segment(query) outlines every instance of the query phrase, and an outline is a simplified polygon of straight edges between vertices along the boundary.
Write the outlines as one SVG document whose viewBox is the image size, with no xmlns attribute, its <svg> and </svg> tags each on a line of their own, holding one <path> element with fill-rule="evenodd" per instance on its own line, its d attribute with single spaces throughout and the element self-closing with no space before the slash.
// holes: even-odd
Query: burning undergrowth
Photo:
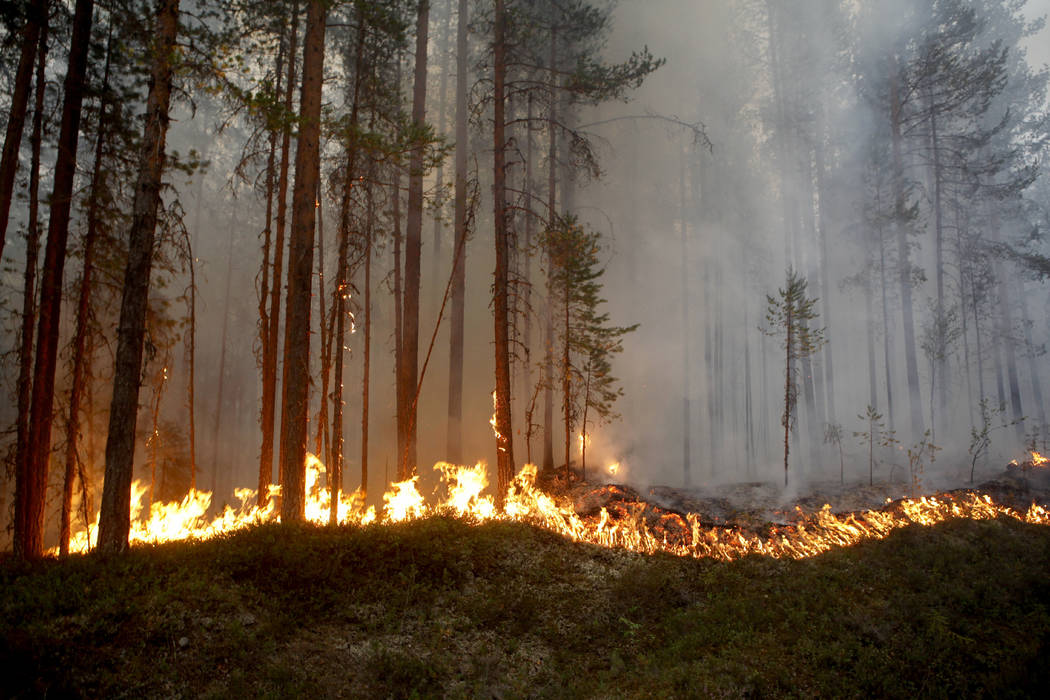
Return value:
<svg viewBox="0 0 1050 700">
<path fill-rule="evenodd" d="M 679 556 L 735 560 L 755 553 L 776 558 L 804 558 L 869 539 L 882 539 L 894 530 L 915 525 L 931 525 L 955 518 L 982 520 L 1007 517 L 1034 524 L 1050 524 L 1050 480 L 1044 459 L 1035 453 L 1029 462 L 1011 465 L 1001 478 L 978 487 L 910 498 L 895 496 L 896 485 L 842 489 L 826 501 L 827 491 L 803 498 L 792 508 L 783 508 L 782 496 L 763 484 L 745 484 L 711 493 L 654 487 L 644 494 L 627 485 L 568 483 L 556 473 L 540 475 L 531 464 L 523 468 L 511 485 L 503 511 L 498 510 L 488 489 L 486 465 L 464 467 L 441 463 L 434 467 L 442 482 L 430 500 L 420 492 L 417 477 L 393 485 L 383 497 L 383 508 L 366 507 L 358 493 L 339 494 L 338 523 L 351 525 L 388 524 L 447 514 L 474 522 L 501 520 L 537 525 L 575 541 L 645 553 L 665 552 Z M 158 542 L 186 539 L 205 539 L 255 524 L 276 520 L 276 486 L 266 506 L 257 506 L 254 490 L 237 490 L 243 505 L 209 517 L 210 493 L 192 492 L 180 503 L 158 503 L 135 510 L 131 542 Z M 306 519 L 319 524 L 329 520 L 329 491 L 324 485 L 324 467 L 315 457 L 308 458 Z M 72 551 L 86 551 L 94 542 L 91 528 L 76 534 Z M 138 486 L 135 501 L 146 491 Z"/>
</svg>

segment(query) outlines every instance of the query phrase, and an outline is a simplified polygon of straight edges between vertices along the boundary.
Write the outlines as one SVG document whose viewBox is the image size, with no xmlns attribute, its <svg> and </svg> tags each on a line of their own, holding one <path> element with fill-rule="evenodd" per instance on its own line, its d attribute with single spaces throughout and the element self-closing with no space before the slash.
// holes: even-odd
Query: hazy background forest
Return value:
<svg viewBox="0 0 1050 700">
<path fill-rule="evenodd" d="M 551 278 L 551 231 L 572 229 L 572 215 L 594 238 L 604 329 L 630 330 L 609 343 L 608 399 L 587 418 L 589 473 L 639 484 L 704 485 L 783 478 L 784 350 L 765 320 L 790 266 L 805 276 L 828 343 L 798 365 L 799 396 L 792 448 L 793 483 L 830 479 L 867 482 L 870 458 L 862 434 L 879 443 L 874 480 L 905 479 L 909 449 L 927 442 L 942 448 L 925 471 L 930 484 L 960 482 L 1047 442 L 1045 350 L 1050 335 L 1048 130 L 1046 2 L 1015 0 L 686 1 L 506 0 L 506 99 L 494 100 L 494 3 L 441 0 L 381 0 L 328 3 L 311 311 L 308 449 L 330 461 L 334 387 L 342 384 L 343 489 L 358 488 L 367 456 L 367 491 L 373 502 L 401 472 L 396 381 L 405 233 L 412 225 L 414 156 L 423 165 L 417 366 L 422 367 L 441 314 L 415 411 L 419 471 L 440 460 L 499 462 L 492 426 L 496 368 L 493 356 L 494 107 L 505 110 L 513 465 L 543 461 L 545 441 L 553 445 L 553 467 L 564 464 L 561 364 L 544 386 L 544 325 Z M 159 501 L 180 498 L 192 484 L 215 493 L 218 506 L 259 481 L 264 446 L 264 368 L 276 270 L 279 178 L 292 201 L 292 170 L 300 77 L 288 60 L 302 50 L 307 3 L 182 3 L 161 205 L 147 311 L 134 473 Z M 98 511 L 123 282 L 156 8 L 129 0 L 94 3 L 64 274 L 45 510 L 47 547 L 57 541 L 61 509 Z M 74 3 L 33 1 L 4 4 L 0 115 L 9 124 L 27 10 L 47 6 L 41 110 L 34 109 L 35 78 L 19 152 L 0 278 L 4 472 L 0 512 L 10 534 L 16 489 L 20 372 L 34 356 L 23 347 L 27 287 L 36 301 L 41 277 Z M 466 68 L 465 215 L 461 449 L 449 444 L 453 297 L 442 307 L 456 254 L 456 88 L 459 57 Z M 427 27 L 423 127 L 413 77 L 420 16 Z M 339 383 L 333 319 L 348 313 Z M 583 386 L 587 357 L 573 346 L 572 392 Z M 95 230 L 92 282 L 84 298 L 85 240 Z M 77 337 L 84 338 L 82 390 L 72 398 Z M 70 406 L 80 413 L 73 467 L 68 469 Z M 462 7 L 470 12 L 465 56 L 456 47 Z M 544 431 L 544 389 L 553 395 L 551 431 Z M 276 353 L 276 417 L 280 422 L 281 352 Z M 369 417 L 364 455 L 361 422 L 366 380 Z M 39 173 L 30 133 L 39 112 Z M 573 460 L 583 416 L 573 409 Z M 371 324 L 367 371 L 365 319 Z"/>
</svg>

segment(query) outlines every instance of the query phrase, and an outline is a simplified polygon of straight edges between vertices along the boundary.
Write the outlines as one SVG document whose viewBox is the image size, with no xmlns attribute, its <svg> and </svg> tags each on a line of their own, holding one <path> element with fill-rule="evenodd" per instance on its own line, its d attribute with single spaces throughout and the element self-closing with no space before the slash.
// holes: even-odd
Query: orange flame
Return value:
<svg viewBox="0 0 1050 700">
<path fill-rule="evenodd" d="M 560 503 L 536 486 L 536 466 L 525 465 L 510 485 L 503 513 L 496 510 L 492 497 L 482 493 L 488 485 L 485 463 L 465 467 L 439 462 L 435 467 L 445 485 L 446 496 L 431 508 L 417 488 L 418 477 L 394 484 L 383 497 L 384 509 L 378 516 L 374 507 L 365 508 L 360 492 L 341 496 L 338 511 L 340 523 L 364 526 L 376 522 L 400 522 L 443 512 L 475 521 L 506 520 L 525 522 L 549 529 L 572 540 L 645 553 L 667 552 L 675 555 L 733 560 L 752 554 L 799 559 L 865 540 L 885 538 L 891 531 L 914 525 L 931 525 L 958 517 L 980 520 L 1008 517 L 1032 524 L 1050 525 L 1050 512 L 1035 503 L 1023 514 L 995 502 L 988 496 L 969 492 L 959 495 L 945 494 L 901 501 L 884 509 L 837 515 L 826 505 L 816 513 L 799 512 L 796 523 L 770 529 L 768 534 L 751 533 L 727 527 L 703 526 L 699 514 L 691 513 L 681 519 L 681 534 L 672 537 L 653 530 L 641 518 L 614 518 L 604 507 L 597 517 L 581 517 L 569 503 Z M 241 505 L 227 508 L 209 520 L 206 515 L 213 495 L 192 490 L 180 503 L 155 503 L 146 515 L 141 502 L 148 488 L 137 480 L 133 485 L 131 543 L 146 543 L 188 539 L 205 539 L 259 522 L 279 519 L 272 498 L 264 509 L 253 505 L 256 494 L 249 488 L 235 491 Z M 316 457 L 308 454 L 306 468 L 306 518 L 314 523 L 327 523 L 329 490 L 321 486 L 320 473 L 324 467 Z M 69 551 L 83 552 L 94 546 L 98 520 L 93 527 L 75 533 Z M 280 487 L 270 486 L 271 497 L 277 495 Z"/>
</svg>

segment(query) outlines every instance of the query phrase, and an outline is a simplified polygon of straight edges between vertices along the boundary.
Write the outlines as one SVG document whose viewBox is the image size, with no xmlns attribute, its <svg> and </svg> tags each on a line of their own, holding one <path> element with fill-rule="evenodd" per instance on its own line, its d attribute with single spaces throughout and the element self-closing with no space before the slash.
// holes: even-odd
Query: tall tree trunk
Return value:
<svg viewBox="0 0 1050 700">
<path fill-rule="evenodd" d="M 220 353 L 218 373 L 216 404 L 214 418 L 214 430 L 212 438 L 211 479 L 211 490 L 214 503 L 218 503 L 217 495 L 221 489 L 225 495 L 226 487 L 225 480 L 219 481 L 220 465 L 220 457 L 229 460 L 229 453 L 223 453 L 220 449 L 220 441 L 223 434 L 221 428 L 224 416 L 224 396 L 228 339 L 228 325 L 230 312 L 231 290 L 234 250 L 234 237 L 237 226 L 235 216 L 231 223 L 229 235 L 222 322 L 220 340 Z M 224 476 L 231 472 L 227 462 Z M 230 209 L 236 210 L 235 202 Z"/>
<path fill-rule="evenodd" d="M 190 277 L 189 298 L 189 327 L 187 348 L 188 360 L 187 405 L 188 418 L 190 474 L 190 491 L 197 491 L 197 475 L 198 467 L 196 457 L 196 412 L 195 391 L 196 369 L 196 295 L 197 291 L 195 270 L 196 266 L 192 243 L 187 241 Z M 264 500 L 259 506 L 266 505 Z"/>
<path fill-rule="evenodd" d="M 448 87 L 448 77 L 451 70 L 451 56 L 450 52 L 453 0 L 447 0 L 440 39 L 437 50 L 440 61 L 440 77 L 438 95 L 438 120 L 436 133 L 441 136 L 445 136 L 447 127 Z M 439 306 L 442 294 L 440 267 L 440 258 L 442 231 L 444 224 L 442 215 L 436 215 L 433 221 L 433 249 L 431 253 L 432 264 L 433 306 Z M 444 184 L 444 158 L 437 165 L 435 183 L 439 192 Z M 438 312 L 435 307 L 434 315 Z"/>
<path fill-rule="evenodd" d="M 280 450 L 283 472 L 281 515 L 283 522 L 301 521 L 304 517 L 305 495 L 305 460 L 307 433 L 309 381 L 311 280 L 315 222 L 315 199 L 320 178 L 319 143 L 325 28 L 327 5 L 323 0 L 310 0 L 307 13 L 299 122 L 299 143 L 296 155 L 292 230 L 290 239 L 288 290 L 286 312 Z"/>
<path fill-rule="evenodd" d="M 273 243 L 273 219 L 274 199 L 277 188 L 277 143 L 278 129 L 271 127 L 269 139 L 269 151 L 267 163 L 266 206 L 263 253 L 259 302 L 261 358 L 261 374 L 262 394 L 260 412 L 260 425 L 262 437 L 257 488 L 257 506 L 264 507 L 268 501 L 268 486 L 272 480 L 274 403 L 275 387 L 270 384 L 276 380 L 276 346 L 270 342 L 271 334 L 271 313 L 277 314 L 277 304 L 271 304 L 270 273 L 272 268 L 274 275 L 273 284 L 279 297 L 280 277 L 277 269 L 271 267 L 271 248 L 278 248 Z M 275 67 L 275 93 L 280 100 L 284 90 L 285 38 L 282 30 Z M 280 254 L 274 249 L 274 260 Z"/>
<path fill-rule="evenodd" d="M 401 369 L 399 381 L 404 398 L 403 413 L 398 419 L 404 426 L 404 442 L 399 445 L 399 479 L 406 479 L 415 473 L 417 465 L 416 444 L 417 423 L 414 397 L 418 379 L 418 357 L 421 243 L 423 204 L 423 162 L 425 146 L 422 142 L 413 145 L 410 158 L 407 213 L 404 258 L 404 296 L 403 300 Z M 429 13 L 430 0 L 420 0 L 417 14 L 412 116 L 413 126 L 417 129 L 424 127 L 425 115 Z"/>
<path fill-rule="evenodd" d="M 1039 364 L 1036 359 L 1038 350 L 1033 342 L 1030 318 L 1027 307 L 1027 297 L 1021 280 L 1019 294 L 1019 302 L 1025 346 L 1025 357 L 1027 361 L 1027 367 L 1032 387 L 1032 395 L 1035 406 L 1038 423 L 1038 429 L 1037 436 L 1041 436 L 1045 439 L 1047 428 L 1047 421 L 1039 370 Z"/>
<path fill-rule="evenodd" d="M 169 108 L 173 67 L 172 62 L 178 27 L 179 0 L 161 0 L 157 13 L 155 42 L 152 51 L 151 83 L 148 97 L 139 175 L 135 191 L 129 242 L 129 252 L 123 288 L 114 375 L 114 386 L 106 448 L 106 465 L 99 528 L 99 548 L 104 551 L 113 552 L 127 549 L 130 524 L 130 490 L 132 477 L 139 388 L 150 276 L 162 178 L 165 162 L 165 143 L 169 120 Z"/>
<path fill-rule="evenodd" d="M 46 27 L 48 20 L 47 0 L 33 0 L 27 7 L 27 14 L 22 31 L 21 51 L 15 75 L 15 82 L 9 110 L 5 138 L 0 164 L 0 257 L 4 248 L 15 179 L 18 167 L 19 154 L 28 104 L 34 61 L 39 43 L 46 44 Z M 46 45 L 42 50 L 46 53 Z"/>
<path fill-rule="evenodd" d="M 345 339 L 346 298 L 349 294 L 348 266 L 350 222 L 349 213 L 358 149 L 356 142 L 356 132 L 359 120 L 359 100 L 363 69 L 363 58 L 366 24 L 363 13 L 358 13 L 358 29 L 354 62 L 353 96 L 351 109 L 350 130 L 345 168 L 345 183 L 340 225 L 337 267 L 334 293 L 335 309 L 334 313 L 335 335 L 333 343 L 335 363 L 333 389 L 332 452 L 329 465 L 330 481 L 330 524 L 338 523 L 338 507 L 343 469 L 343 358 Z"/>
<path fill-rule="evenodd" d="M 273 278 L 269 314 L 269 326 L 268 341 L 273 362 L 264 375 L 262 403 L 264 415 L 263 439 L 261 453 L 260 477 L 264 472 L 268 475 L 267 485 L 272 482 L 272 465 L 276 409 L 277 370 L 280 338 L 280 307 L 284 266 L 285 235 L 287 214 L 287 194 L 291 159 L 290 146 L 292 131 L 291 124 L 286 121 L 282 128 L 281 159 L 278 178 L 276 228 L 274 247 Z M 300 4 L 296 2 L 293 6 L 288 53 L 288 63 L 284 97 L 284 115 L 292 115 L 292 102 L 297 73 L 298 29 Z M 278 484 L 284 484 L 283 469 L 284 459 L 278 448 Z M 268 497 L 260 490 L 258 497 L 260 506 L 264 505 Z M 266 460 L 266 467 L 261 463 Z"/>
<path fill-rule="evenodd" d="M 933 163 L 933 176 L 935 248 L 936 312 L 939 321 L 943 321 L 945 313 L 944 270 L 943 180 L 943 176 L 938 136 L 937 108 L 931 96 L 930 101 L 930 116 L 931 144 Z M 947 419 L 948 383 L 949 379 L 948 372 L 947 352 L 943 352 L 933 360 L 934 366 L 931 370 L 931 393 L 933 389 L 933 379 L 934 373 L 940 376 L 939 389 L 936 400 L 941 409 L 941 422 Z M 935 399 L 931 395 L 931 430 L 936 434 L 937 426 L 933 422 L 934 405 Z"/>
<path fill-rule="evenodd" d="M 465 270 L 467 227 L 467 170 L 468 140 L 467 129 L 468 115 L 467 93 L 469 0 L 458 0 L 456 67 L 457 72 L 456 89 L 456 125 L 454 222 L 455 250 L 460 252 L 457 259 L 454 252 L 454 261 L 450 319 L 450 359 L 448 405 L 447 460 L 458 465 L 463 462 L 462 441 L 462 417 L 465 309 Z"/>
<path fill-rule="evenodd" d="M 318 263 L 317 268 L 318 290 L 316 297 L 318 302 L 318 334 L 320 342 L 320 388 L 318 399 L 318 414 L 314 454 L 326 464 L 329 464 L 329 455 L 327 454 L 328 418 L 327 408 L 329 383 L 331 374 L 331 356 L 334 325 L 326 321 L 325 312 L 325 265 L 324 261 L 325 241 L 323 218 L 322 195 L 318 189 L 315 198 Z"/>
<path fill-rule="evenodd" d="M 892 139 L 894 210 L 894 225 L 896 229 L 898 249 L 898 269 L 901 298 L 902 321 L 912 437 L 918 439 L 924 432 L 921 402 L 921 392 L 918 373 L 912 294 L 912 267 L 910 258 L 907 226 L 904 222 L 906 215 L 901 125 L 903 119 L 896 60 L 894 60 L 891 70 L 895 71 L 890 84 L 891 102 L 890 114 Z"/>
<path fill-rule="evenodd" d="M 550 473 L 554 468 L 553 445 L 554 319 L 554 288 L 548 281 L 545 308 L 544 404 L 544 428 L 542 469 Z M 549 54 L 548 137 L 548 204 L 547 228 L 552 229 L 558 225 L 557 198 L 557 149 L 556 100 L 555 95 L 557 87 L 557 30 L 556 25 L 551 30 Z M 550 250 L 548 253 L 548 271 L 551 267 Z"/>
<path fill-rule="evenodd" d="M 43 554 L 42 532 L 53 414 L 53 398 L 59 334 L 62 279 L 67 245 L 83 93 L 93 9 L 93 0 L 77 0 L 75 5 L 67 73 L 64 83 L 64 97 L 57 158 L 54 172 L 48 233 L 42 273 L 28 449 L 22 490 L 16 496 L 16 524 L 14 552 L 24 558 L 36 558 Z"/>
<path fill-rule="evenodd" d="M 514 472 L 511 408 L 510 363 L 508 264 L 509 256 L 508 214 L 506 199 L 505 81 L 506 75 L 506 41 L 505 37 L 506 13 L 503 0 L 495 0 L 493 57 L 494 91 L 494 213 L 496 260 L 494 275 L 494 315 L 496 404 L 495 428 L 497 432 L 497 501 L 501 509 Z"/>
<path fill-rule="evenodd" d="M 683 440 L 682 455 L 683 483 L 688 488 L 691 484 L 691 460 L 690 439 L 691 435 L 690 396 L 690 323 L 688 274 L 689 268 L 688 225 L 686 219 L 686 210 L 685 163 L 683 154 L 680 166 L 680 209 L 679 213 L 681 266 L 680 271 L 680 279 L 682 306 L 681 330 L 682 336 L 682 390 L 683 394 L 682 417 Z"/>
<path fill-rule="evenodd" d="M 824 122 L 824 105 L 818 105 L 817 112 L 819 119 L 815 142 L 815 161 L 818 210 L 817 217 L 817 228 L 820 262 L 820 280 L 822 300 L 822 321 L 826 337 L 830 338 L 832 323 L 829 282 L 830 270 L 827 247 L 828 232 L 827 227 L 829 200 L 826 183 L 826 170 L 824 140 L 826 128 Z M 829 424 L 836 423 L 833 363 L 833 344 L 829 342 L 823 346 L 825 390 L 826 394 L 826 419 Z M 867 300 L 870 305 L 870 295 Z"/>
<path fill-rule="evenodd" d="M 23 310 L 20 337 L 19 362 L 19 376 L 17 382 L 16 464 L 16 492 L 21 494 L 25 484 L 29 437 L 29 415 L 32 384 L 33 352 L 33 328 L 36 317 L 36 276 L 38 264 L 40 231 L 39 218 L 39 178 L 43 115 L 46 80 L 47 28 L 46 23 L 41 29 L 38 55 L 33 123 L 31 137 L 31 161 L 29 177 L 29 207 L 26 237 L 26 257 L 24 279 Z M 15 524 L 15 533 L 24 532 L 24 520 Z M 16 509 L 16 516 L 24 517 L 25 511 Z M 6 226 L 6 215 L 2 219 Z"/>
<path fill-rule="evenodd" d="M 361 491 L 363 499 L 367 499 L 369 468 L 369 406 L 370 392 L 372 302 L 371 298 L 372 288 L 371 280 L 373 228 L 375 213 L 373 190 L 375 170 L 374 165 L 370 168 L 370 182 L 366 193 L 367 213 L 364 270 L 364 341 L 362 371 L 361 441 Z"/>
<path fill-rule="evenodd" d="M 80 414 L 87 366 L 92 360 L 85 352 L 88 329 L 93 281 L 95 248 L 98 235 L 100 208 L 100 190 L 103 186 L 103 160 L 109 129 L 108 105 L 112 42 L 112 20 L 107 41 L 106 55 L 97 126 L 93 168 L 89 192 L 86 235 L 83 244 L 82 273 L 79 288 L 73 349 L 71 386 L 66 427 L 65 471 L 63 485 L 59 546 L 61 555 L 68 554 L 70 535 L 73 488 L 79 460 Z"/>
<path fill-rule="evenodd" d="M 793 307 L 789 304 L 787 309 L 786 324 L 787 337 L 786 342 L 785 377 L 785 407 L 782 419 L 784 430 L 784 485 L 788 486 L 788 476 L 790 433 L 792 421 L 792 383 L 791 379 L 792 373 L 792 353 L 794 322 L 792 311 Z"/>
</svg>

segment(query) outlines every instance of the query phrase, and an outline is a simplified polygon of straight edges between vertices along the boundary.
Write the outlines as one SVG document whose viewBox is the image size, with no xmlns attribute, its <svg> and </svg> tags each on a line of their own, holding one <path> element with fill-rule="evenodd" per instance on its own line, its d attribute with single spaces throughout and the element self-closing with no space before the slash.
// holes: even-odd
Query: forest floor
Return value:
<svg viewBox="0 0 1050 700">
<path fill-rule="evenodd" d="M 933 527 L 907 527 L 887 536 L 797 562 L 754 556 L 732 562 L 641 555 L 571 542 L 534 526 L 497 522 L 477 525 L 439 516 L 392 526 L 330 527 L 263 525 L 204 542 L 137 547 L 123 557 L 78 556 L 29 564 L 0 560 L 0 697 L 412 697 L 495 698 L 784 696 L 885 697 L 945 696 L 1044 697 L 1050 677 L 1050 528 L 1004 518 L 988 521 L 952 520 Z M 717 519 L 740 524 L 786 512 L 770 493 L 764 502 L 750 485 L 711 494 L 658 491 L 645 494 L 664 508 L 696 507 L 709 524 Z M 573 486 L 572 492 L 580 511 L 617 498 L 608 487 Z M 985 487 L 1021 498 L 1006 476 Z M 888 497 L 874 491 L 841 500 Z"/>
</svg>

